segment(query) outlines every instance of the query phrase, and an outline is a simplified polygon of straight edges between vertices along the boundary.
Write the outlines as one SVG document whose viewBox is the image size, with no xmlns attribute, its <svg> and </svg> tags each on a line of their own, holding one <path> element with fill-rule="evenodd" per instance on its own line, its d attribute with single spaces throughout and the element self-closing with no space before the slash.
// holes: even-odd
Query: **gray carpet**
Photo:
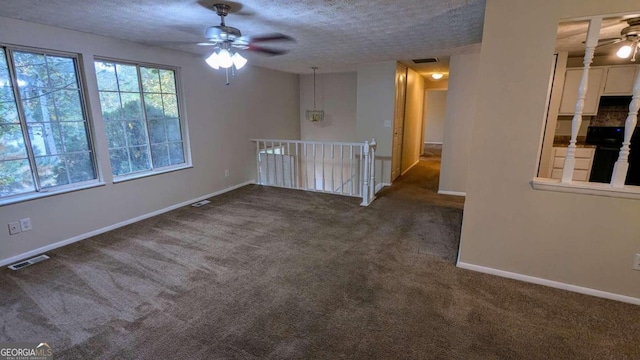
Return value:
<svg viewBox="0 0 640 360">
<path fill-rule="evenodd" d="M 367 208 L 358 207 L 358 199 L 251 185 L 212 199 L 212 203 L 200 208 L 186 207 L 50 252 L 51 260 L 18 271 L 0 270 L 0 341 L 49 341 L 56 359 L 337 359 L 640 359 L 640 307 L 458 269 L 454 266 L 463 205 L 459 198 L 436 195 L 438 162 L 421 162 Z"/>
</svg>

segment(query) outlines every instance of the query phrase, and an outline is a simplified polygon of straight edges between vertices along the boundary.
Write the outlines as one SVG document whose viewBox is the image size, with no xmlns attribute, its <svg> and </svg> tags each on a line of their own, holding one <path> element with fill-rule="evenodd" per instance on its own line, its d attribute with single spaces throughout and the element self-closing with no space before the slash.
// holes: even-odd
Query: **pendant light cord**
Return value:
<svg viewBox="0 0 640 360">
<path fill-rule="evenodd" d="M 316 73 L 317 67 L 312 67 L 314 75 L 313 78 L 314 97 L 314 104 L 313 108 L 315 111 L 316 107 Z"/>
</svg>

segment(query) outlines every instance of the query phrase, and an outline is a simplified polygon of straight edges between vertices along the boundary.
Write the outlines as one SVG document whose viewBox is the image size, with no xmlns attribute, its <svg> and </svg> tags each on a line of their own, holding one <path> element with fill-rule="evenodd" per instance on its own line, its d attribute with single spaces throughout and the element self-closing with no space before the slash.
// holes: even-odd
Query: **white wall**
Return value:
<svg viewBox="0 0 640 360">
<path fill-rule="evenodd" d="M 324 110 L 325 117 L 323 122 L 312 123 L 306 120 L 305 115 L 306 109 L 313 109 L 313 75 L 300 75 L 300 131 L 302 140 L 311 140 L 345 142 L 359 142 L 371 139 L 356 138 L 356 105 L 357 83 L 357 73 L 336 73 L 324 74 L 316 72 L 316 105 L 318 109 Z"/>
<path fill-rule="evenodd" d="M 297 75 L 251 67 L 241 70 L 230 86 L 225 86 L 223 74 L 207 67 L 201 56 L 146 46 L 129 42 L 4 18 L 0 18 L 0 42 L 80 53 L 86 73 L 88 100 L 94 123 L 96 152 L 105 175 L 105 186 L 0 207 L 0 223 L 4 230 L 0 230 L 0 261 L 9 258 L 183 202 L 238 184 L 255 179 L 255 149 L 248 139 L 257 137 L 276 138 L 298 138 L 300 129 L 299 114 L 299 92 Z M 111 182 L 107 144 L 102 124 L 93 61 L 94 55 L 118 59 L 132 60 L 180 67 L 181 79 L 192 152 L 193 168 L 115 184 Z M 32 218 L 33 230 L 9 237 L 5 223 L 27 217 Z M 230 177 L 224 178 L 224 169 L 229 169 Z"/>
<path fill-rule="evenodd" d="M 522 0 L 488 0 L 486 9 L 478 78 L 481 87 L 478 92 L 472 138 L 472 147 L 464 215 L 459 265 L 469 264 L 596 290 L 640 298 L 640 272 L 631 269 L 633 255 L 640 252 L 640 201 L 626 199 L 533 190 L 530 183 L 536 173 L 545 121 L 544 116 L 558 21 L 563 19 L 600 14 L 640 11 L 640 3 L 626 0 L 565 0 L 534 2 Z M 460 107 L 466 104 L 454 102 Z M 454 103 L 450 94 L 449 102 Z"/>
<path fill-rule="evenodd" d="M 407 172 L 419 159 L 422 148 L 422 127 L 424 120 L 424 78 L 414 70 L 408 68 L 407 75 L 406 104 L 404 125 L 401 174 Z"/>
<path fill-rule="evenodd" d="M 471 153 L 471 138 L 476 105 L 476 96 L 483 88 L 478 86 L 478 77 L 477 77 L 480 54 L 464 54 L 451 56 L 446 111 L 444 127 L 439 191 L 453 193 L 465 193 L 467 189 L 467 179 L 469 160 Z"/>
<path fill-rule="evenodd" d="M 393 125 L 394 115 L 396 60 L 376 63 L 358 65 L 357 78 L 357 100 L 356 123 L 356 135 L 358 139 L 370 139 L 375 138 L 378 143 L 376 153 L 376 178 L 378 183 L 390 183 L 391 175 L 391 162 L 393 130 L 391 126 L 385 127 L 385 121 L 389 121 Z"/>
<path fill-rule="evenodd" d="M 424 131 L 423 138 L 424 143 L 435 143 L 440 144 L 443 142 L 444 132 L 444 126 L 446 115 L 447 94 L 447 90 L 425 90 L 424 107 Z"/>
</svg>

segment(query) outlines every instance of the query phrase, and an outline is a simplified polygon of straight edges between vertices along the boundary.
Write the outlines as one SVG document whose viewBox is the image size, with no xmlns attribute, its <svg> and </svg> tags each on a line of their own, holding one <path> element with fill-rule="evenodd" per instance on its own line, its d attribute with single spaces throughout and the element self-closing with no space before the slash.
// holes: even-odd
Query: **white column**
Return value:
<svg viewBox="0 0 640 360">
<path fill-rule="evenodd" d="M 632 99 L 629 106 L 629 112 L 625 124 L 625 129 L 624 138 L 621 149 L 619 153 L 619 157 L 615 164 L 612 177 L 611 184 L 612 188 L 620 188 L 624 187 L 625 181 L 629 166 L 628 159 L 630 151 L 630 143 L 632 135 L 636 127 L 639 108 L 640 108 L 640 65 L 634 83 Z"/>
<path fill-rule="evenodd" d="M 564 163 L 561 183 L 571 183 L 575 166 L 575 152 L 578 132 L 582 121 L 582 117 L 585 99 L 588 87 L 588 77 L 590 66 L 594 56 L 595 48 L 598 43 L 598 39 L 601 26 L 602 17 L 590 19 L 586 41 L 583 71 L 578 93 L 577 101 L 575 107 L 575 111 L 572 122 L 572 128 L 571 137 Z"/>
</svg>

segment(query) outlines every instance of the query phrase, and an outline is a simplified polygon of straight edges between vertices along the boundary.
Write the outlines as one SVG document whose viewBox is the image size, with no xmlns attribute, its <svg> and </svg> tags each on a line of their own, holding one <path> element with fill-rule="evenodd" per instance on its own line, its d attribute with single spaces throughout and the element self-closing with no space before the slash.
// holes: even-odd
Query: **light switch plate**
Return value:
<svg viewBox="0 0 640 360">
<path fill-rule="evenodd" d="M 384 127 L 390 128 L 392 126 L 392 122 L 389 120 L 385 120 L 384 123 Z"/>
<path fill-rule="evenodd" d="M 23 218 L 25 219 L 20 219 L 20 225 L 21 229 L 23 232 L 28 231 L 32 229 L 32 226 L 30 218 Z"/>
</svg>

